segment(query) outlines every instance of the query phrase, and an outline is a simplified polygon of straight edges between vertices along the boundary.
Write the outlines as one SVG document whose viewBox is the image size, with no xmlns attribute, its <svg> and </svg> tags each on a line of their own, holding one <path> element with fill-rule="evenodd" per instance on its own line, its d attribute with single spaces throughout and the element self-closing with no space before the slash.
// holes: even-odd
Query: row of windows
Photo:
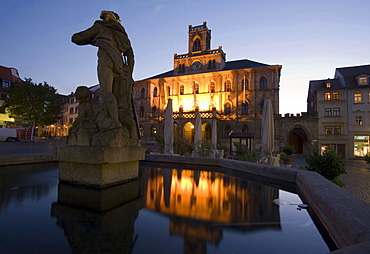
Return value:
<svg viewBox="0 0 370 254">
<path fill-rule="evenodd" d="M 260 90 L 264 90 L 267 89 L 267 80 L 265 77 L 261 77 L 260 82 Z M 224 84 L 224 91 L 229 92 L 233 91 L 232 90 L 232 85 L 230 80 L 227 80 Z M 243 91 L 248 90 L 249 90 L 249 83 L 247 79 L 243 79 L 241 82 L 242 87 Z M 193 93 L 194 93 L 198 94 L 200 90 L 199 89 L 199 84 L 195 82 L 193 86 Z M 215 87 L 215 82 L 211 82 L 209 88 L 209 92 L 214 93 L 216 92 Z M 142 88 L 140 92 L 140 98 L 146 98 L 146 92 L 145 88 Z M 183 84 L 181 84 L 180 87 L 180 95 L 184 95 L 185 93 L 185 88 Z M 153 90 L 153 97 L 157 97 L 159 96 L 157 87 L 156 86 Z M 169 95 L 171 94 L 171 90 L 170 86 L 167 86 L 167 94 Z"/>
<path fill-rule="evenodd" d="M 353 102 L 356 103 L 363 103 L 363 98 L 361 93 L 355 93 L 353 96 Z M 370 102 L 370 91 L 368 94 L 368 102 Z"/>
<path fill-rule="evenodd" d="M 339 100 L 339 92 L 325 92 L 324 95 L 324 100 L 327 101 L 335 100 Z M 355 93 L 353 96 L 353 102 L 356 103 L 362 103 L 363 101 L 363 97 L 361 93 Z M 368 100 L 370 103 L 370 92 L 368 95 Z"/>
<path fill-rule="evenodd" d="M 225 137 L 229 137 L 229 135 L 231 132 L 231 127 L 230 125 L 226 125 L 224 128 L 224 131 L 223 136 Z M 151 131 L 150 135 L 153 136 L 155 136 L 157 133 L 157 127 L 153 125 L 151 127 Z M 241 132 L 244 133 L 248 133 L 249 129 L 247 125 L 243 125 L 241 129 Z M 143 138 L 144 134 L 144 130 L 143 126 L 140 125 L 139 128 L 140 134 Z"/>
<path fill-rule="evenodd" d="M 230 102 L 226 102 L 224 105 L 224 113 L 227 115 L 232 113 L 232 105 Z M 249 114 L 249 106 L 248 102 L 244 102 L 243 104 L 242 102 L 242 114 Z M 144 107 L 140 107 L 139 112 L 139 116 L 140 118 L 144 118 L 145 116 L 145 111 Z M 152 112 L 151 112 L 153 117 L 156 115 L 157 111 L 157 107 L 155 106 L 152 107 Z M 259 113 L 262 114 L 263 112 L 264 102 L 263 100 L 260 104 L 260 108 Z M 76 114 L 77 112 L 77 107 L 76 109 Z"/>
<path fill-rule="evenodd" d="M 337 135 L 341 135 L 341 126 L 325 126 L 325 134 L 328 135 L 333 134 Z"/>
<path fill-rule="evenodd" d="M 339 100 L 339 92 L 325 92 L 324 95 L 324 100 L 326 101 L 335 100 Z"/>
<path fill-rule="evenodd" d="M 326 117 L 335 116 L 340 116 L 340 108 L 325 108 L 325 115 Z"/>
</svg>

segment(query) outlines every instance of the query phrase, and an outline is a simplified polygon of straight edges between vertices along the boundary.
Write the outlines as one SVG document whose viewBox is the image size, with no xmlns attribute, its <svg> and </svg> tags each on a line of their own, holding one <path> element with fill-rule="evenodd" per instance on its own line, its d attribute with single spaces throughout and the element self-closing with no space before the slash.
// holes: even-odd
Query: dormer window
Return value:
<svg viewBox="0 0 370 254">
<path fill-rule="evenodd" d="M 326 85 L 327 88 L 330 88 L 331 86 L 330 82 L 327 82 Z"/>
<path fill-rule="evenodd" d="M 358 85 L 361 86 L 370 84 L 369 83 L 369 76 L 364 74 L 362 75 L 361 75 L 357 77 L 356 77 Z"/>
</svg>

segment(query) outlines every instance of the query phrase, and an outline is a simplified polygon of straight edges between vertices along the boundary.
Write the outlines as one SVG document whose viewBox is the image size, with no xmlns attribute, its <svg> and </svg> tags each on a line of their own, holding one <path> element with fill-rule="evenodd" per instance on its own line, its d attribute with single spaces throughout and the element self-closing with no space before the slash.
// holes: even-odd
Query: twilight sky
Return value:
<svg viewBox="0 0 370 254">
<path fill-rule="evenodd" d="M 136 62 L 133 79 L 139 80 L 173 69 L 173 53 L 187 53 L 188 33 L 188 25 L 199 25 L 206 21 L 208 28 L 212 30 L 211 48 L 222 46 L 228 60 L 247 59 L 273 65 L 277 64 L 282 65 L 280 85 L 280 114 L 305 112 L 308 86 L 310 80 L 333 78 L 335 68 L 341 67 L 370 64 L 370 14 L 370 0 L 279 0 L 266 0 L 262 1 L 242 0 L 119 0 L 13 0 L 1 2 L 0 14 L 2 20 L 0 24 L 1 37 L 0 44 L 0 65 L 18 68 L 21 78 L 30 77 L 35 82 L 45 82 L 57 88 L 59 93 L 68 94 L 73 91 L 80 85 L 92 86 L 98 83 L 96 72 L 97 48 L 92 46 L 75 46 L 70 40 L 73 33 L 87 29 L 98 19 L 101 10 L 112 10 L 119 14 L 133 46 Z"/>
</svg>

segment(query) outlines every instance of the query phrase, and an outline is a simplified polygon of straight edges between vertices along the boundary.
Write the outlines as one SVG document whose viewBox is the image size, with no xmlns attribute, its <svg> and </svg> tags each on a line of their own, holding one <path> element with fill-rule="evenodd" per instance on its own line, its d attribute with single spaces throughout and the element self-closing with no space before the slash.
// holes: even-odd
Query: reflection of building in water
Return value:
<svg viewBox="0 0 370 254">
<path fill-rule="evenodd" d="M 201 253 L 205 251 L 206 242 L 218 245 L 222 238 L 222 227 L 234 226 L 239 230 L 248 230 L 260 228 L 273 228 L 280 229 L 279 207 L 273 205 L 273 199 L 278 198 L 278 189 L 229 176 L 216 172 L 187 170 L 163 168 L 146 168 L 141 173 L 144 186 L 145 208 L 170 216 L 170 233 L 185 236 L 185 253 L 196 252 Z"/>
</svg>

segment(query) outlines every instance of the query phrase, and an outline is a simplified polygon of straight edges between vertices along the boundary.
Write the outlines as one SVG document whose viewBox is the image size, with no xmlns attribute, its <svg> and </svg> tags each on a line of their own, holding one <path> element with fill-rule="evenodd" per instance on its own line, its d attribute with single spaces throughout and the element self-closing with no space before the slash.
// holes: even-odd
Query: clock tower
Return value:
<svg viewBox="0 0 370 254">
<path fill-rule="evenodd" d="M 196 26 L 189 25 L 188 38 L 188 53 L 179 55 L 175 54 L 174 57 L 174 70 L 176 75 L 190 74 L 213 71 L 217 71 L 221 70 L 225 67 L 226 55 L 223 51 L 221 45 L 216 49 L 211 49 L 211 30 L 207 28 L 207 23 L 204 21 L 202 25 Z"/>
</svg>

